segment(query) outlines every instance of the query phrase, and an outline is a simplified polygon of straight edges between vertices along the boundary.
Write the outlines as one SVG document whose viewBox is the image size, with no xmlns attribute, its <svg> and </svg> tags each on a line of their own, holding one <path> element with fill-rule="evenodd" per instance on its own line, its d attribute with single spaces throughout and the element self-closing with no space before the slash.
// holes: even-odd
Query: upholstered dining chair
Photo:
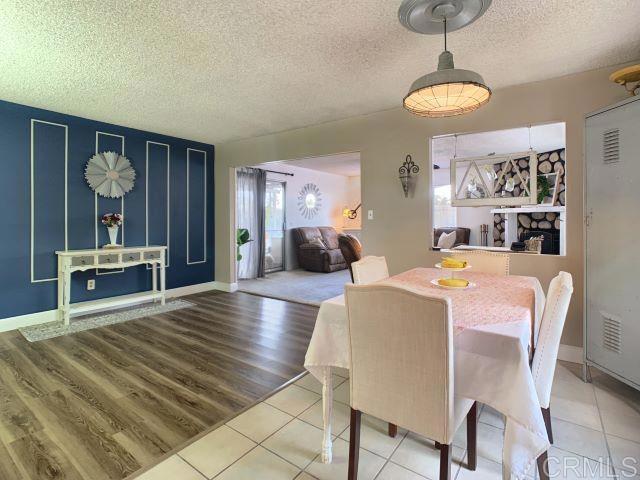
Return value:
<svg viewBox="0 0 640 480">
<path fill-rule="evenodd" d="M 461 257 L 468 261 L 474 272 L 487 273 L 498 275 L 509 275 L 509 254 L 482 250 L 463 250 L 457 251 L 453 250 L 450 255 L 454 257 Z"/>
<path fill-rule="evenodd" d="M 362 246 L 357 237 L 347 234 L 340 234 L 338 237 L 338 241 L 339 247 L 344 258 L 351 275 L 352 283 L 353 281 L 353 273 L 351 265 L 362 258 Z"/>
<path fill-rule="evenodd" d="M 371 285 L 346 285 L 346 301 L 348 317 L 348 334 L 351 358 L 350 370 L 351 418 L 348 480 L 357 480 L 361 416 L 363 412 L 434 440 L 440 452 L 440 480 L 449 480 L 451 471 L 452 440 L 457 429 L 466 417 L 467 421 L 468 467 L 474 471 L 476 467 L 476 445 L 477 407 L 474 401 L 454 395 L 453 331 L 450 299 L 429 297 L 396 286 L 371 284 Z"/>
<path fill-rule="evenodd" d="M 351 264 L 353 279 L 353 283 L 357 285 L 362 285 L 371 283 L 388 278 L 389 274 L 386 259 L 384 256 L 366 256 L 361 259 Z"/>
<path fill-rule="evenodd" d="M 561 337 L 573 290 L 572 277 L 569 273 L 562 271 L 550 282 L 532 365 L 532 372 L 548 435 L 549 441 L 553 444 L 553 439 L 551 423 L 550 400 L 551 392 L 558 354 Z"/>
<path fill-rule="evenodd" d="M 388 267 L 384 256 L 367 256 L 351 264 L 351 272 L 353 284 L 362 285 L 373 283 L 377 281 L 385 279 L 389 277 Z M 397 426 L 390 423 L 388 427 L 388 435 L 395 438 L 397 434 Z"/>
</svg>

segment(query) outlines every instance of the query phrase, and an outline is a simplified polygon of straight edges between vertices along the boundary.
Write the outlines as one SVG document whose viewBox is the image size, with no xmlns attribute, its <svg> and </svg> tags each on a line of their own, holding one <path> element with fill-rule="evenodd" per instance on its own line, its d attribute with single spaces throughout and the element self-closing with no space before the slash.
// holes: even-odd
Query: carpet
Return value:
<svg viewBox="0 0 640 480">
<path fill-rule="evenodd" d="M 322 301 L 344 293 L 344 285 L 351 282 L 349 270 L 342 270 L 330 273 L 319 273 L 302 270 L 292 270 L 272 273 L 263 278 L 239 281 L 239 290 L 245 292 L 272 298 L 318 306 Z"/>
<path fill-rule="evenodd" d="M 163 305 L 159 304 L 152 304 L 130 309 L 120 310 L 113 313 L 83 316 L 71 319 L 69 325 L 65 325 L 61 322 L 54 322 L 22 328 L 18 330 L 29 342 L 33 342 L 71 334 L 91 329 L 124 322 L 135 319 L 194 306 L 196 304 L 183 300 L 173 300 Z"/>
</svg>

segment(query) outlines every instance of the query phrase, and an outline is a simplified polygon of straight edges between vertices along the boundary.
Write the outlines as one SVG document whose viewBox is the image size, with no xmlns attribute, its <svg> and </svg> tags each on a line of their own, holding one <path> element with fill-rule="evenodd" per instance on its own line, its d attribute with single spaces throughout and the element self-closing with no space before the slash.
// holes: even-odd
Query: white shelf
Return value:
<svg viewBox="0 0 640 480">
<path fill-rule="evenodd" d="M 100 310 L 110 310 L 111 308 L 118 307 L 152 301 L 161 299 L 163 295 L 161 292 L 154 292 L 150 291 L 119 296 L 112 298 L 87 301 L 75 303 L 70 305 L 70 311 L 71 315 L 79 315 L 83 313 L 94 312 Z"/>
<path fill-rule="evenodd" d="M 524 213 L 547 212 L 556 212 L 561 213 L 566 212 L 566 206 L 539 205 L 534 205 L 530 206 L 509 208 L 502 208 L 492 209 L 491 213 L 495 214 L 504 213 Z"/>
</svg>

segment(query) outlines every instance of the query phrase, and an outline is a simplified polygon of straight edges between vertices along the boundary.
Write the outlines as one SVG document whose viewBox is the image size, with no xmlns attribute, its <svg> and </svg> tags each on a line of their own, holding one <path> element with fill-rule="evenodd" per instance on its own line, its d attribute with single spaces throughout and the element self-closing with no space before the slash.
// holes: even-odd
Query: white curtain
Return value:
<svg viewBox="0 0 640 480">
<path fill-rule="evenodd" d="M 238 263 L 238 279 L 246 279 L 264 277 L 264 264 L 265 248 L 264 244 L 265 224 L 265 208 L 266 172 L 260 169 L 250 168 L 238 168 L 237 172 L 236 205 L 236 225 L 238 229 L 245 228 L 249 231 L 251 241 L 239 248 L 242 258 Z"/>
</svg>

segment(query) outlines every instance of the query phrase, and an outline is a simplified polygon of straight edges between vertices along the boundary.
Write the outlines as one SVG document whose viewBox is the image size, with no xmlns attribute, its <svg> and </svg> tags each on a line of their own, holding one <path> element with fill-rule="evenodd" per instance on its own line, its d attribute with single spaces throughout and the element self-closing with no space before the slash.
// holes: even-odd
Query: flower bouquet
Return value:
<svg viewBox="0 0 640 480">
<path fill-rule="evenodd" d="M 119 226 L 121 226 L 123 221 L 123 215 L 118 213 L 107 213 L 102 216 L 102 224 L 106 226 L 108 231 L 110 242 L 105 248 L 117 248 L 121 246 L 117 244 L 117 238 L 118 234 Z"/>
</svg>

